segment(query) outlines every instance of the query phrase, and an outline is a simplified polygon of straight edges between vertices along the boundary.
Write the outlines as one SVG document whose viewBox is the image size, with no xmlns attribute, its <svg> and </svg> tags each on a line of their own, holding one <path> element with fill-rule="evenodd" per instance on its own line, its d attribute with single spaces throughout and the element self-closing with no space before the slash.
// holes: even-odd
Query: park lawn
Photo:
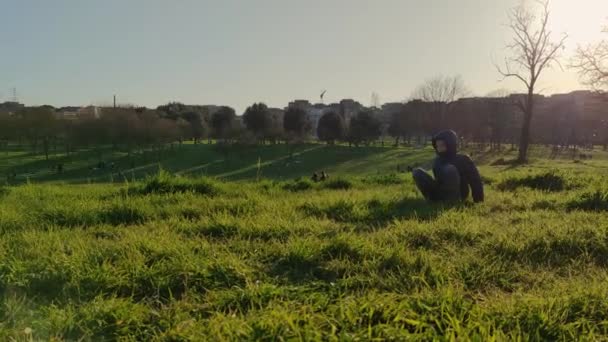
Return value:
<svg viewBox="0 0 608 342">
<path fill-rule="evenodd" d="M 591 340 L 608 339 L 608 194 L 605 184 L 607 163 L 602 151 L 593 159 L 576 163 L 567 159 L 541 160 L 541 149 L 529 166 L 482 166 L 487 196 L 486 204 L 445 206 L 425 204 L 407 175 L 392 173 L 401 159 L 413 164 L 429 163 L 431 152 L 388 148 L 371 152 L 331 148 L 324 160 L 312 158 L 322 146 L 305 146 L 298 157 L 303 166 L 286 174 L 294 178 L 322 167 L 332 173 L 330 182 L 313 184 L 305 180 L 280 181 L 277 161 L 261 167 L 261 181 L 257 169 L 243 168 L 257 163 L 258 154 L 243 153 L 243 162 L 224 169 L 207 168 L 208 175 L 226 174 L 223 181 L 208 177 L 183 178 L 166 172 L 142 182 L 90 184 L 30 184 L 0 188 L 0 339 L 35 340 L 267 340 L 476 339 L 568 340 L 585 338 Z M 263 150 L 261 163 L 286 154 Z M 169 164 L 162 167 L 174 173 L 186 169 L 185 162 L 172 170 Z"/>
<path fill-rule="evenodd" d="M 310 177 L 313 172 L 322 171 L 346 175 L 396 172 L 398 164 L 403 170 L 409 165 L 427 165 L 433 156 L 430 148 L 420 150 L 374 146 L 367 147 L 329 146 L 321 144 L 248 146 L 223 147 L 216 144 L 185 144 L 181 146 L 176 144 L 161 151 L 144 150 L 130 154 L 109 148 L 97 150 L 81 150 L 68 156 L 62 155 L 53 156 L 47 161 L 44 156 L 25 152 L 14 152 L 10 154 L 0 154 L 0 174 L 5 175 L 12 171 L 17 172 L 17 179 L 11 183 L 35 182 L 108 183 L 139 180 L 157 173 L 159 169 L 186 176 L 209 176 L 225 180 L 249 180 L 263 178 L 286 180 L 302 177 Z M 93 170 L 101 160 L 107 165 L 114 163 L 114 168 L 107 167 L 103 169 Z M 59 164 L 63 164 L 63 172 L 59 173 L 54 169 Z"/>
<path fill-rule="evenodd" d="M 16 150 L 0 153 L 0 183 L 7 183 L 6 176 L 14 171 L 17 175 L 17 179 L 8 181 L 10 184 L 59 182 L 64 183 L 119 183 L 140 180 L 157 173 L 161 169 L 183 176 L 205 176 L 231 181 L 256 180 L 262 178 L 278 180 L 290 180 L 301 177 L 310 177 L 314 172 L 327 171 L 330 175 L 347 176 L 361 176 L 404 172 L 408 166 L 430 168 L 433 152 L 430 146 L 420 149 L 376 145 L 372 146 L 350 147 L 343 145 L 329 146 L 322 144 L 243 146 L 223 147 L 216 144 L 175 144 L 166 146 L 161 150 L 143 150 L 130 153 L 109 147 L 77 151 L 66 156 L 62 153 L 52 154 L 47 162 L 44 155 L 32 153 L 26 150 Z M 574 169 L 586 168 L 604 172 L 603 161 L 608 159 L 608 153 L 597 148 L 593 152 L 581 151 L 593 155 L 594 159 L 575 164 L 570 152 L 563 152 L 555 159 L 549 160 L 550 148 L 535 146 L 530 153 L 535 168 L 552 168 L 559 164 L 559 168 Z M 516 151 L 506 149 L 500 152 L 470 148 L 466 151 L 481 165 L 488 165 L 499 159 L 511 160 L 516 157 Z M 105 162 L 106 168 L 94 170 L 100 161 Z M 63 173 L 58 173 L 56 169 L 58 164 L 63 164 Z M 509 165 L 496 169 L 501 170 L 508 169 Z M 108 167 L 113 162 L 114 168 Z M 493 172 L 494 168 L 487 171 Z"/>
</svg>

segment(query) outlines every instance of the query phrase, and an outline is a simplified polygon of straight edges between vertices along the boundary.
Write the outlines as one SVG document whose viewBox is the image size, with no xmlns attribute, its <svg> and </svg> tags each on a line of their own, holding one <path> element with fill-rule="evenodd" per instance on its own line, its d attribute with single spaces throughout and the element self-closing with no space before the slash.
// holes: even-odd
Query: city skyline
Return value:
<svg viewBox="0 0 608 342">
<path fill-rule="evenodd" d="M 363 1 L 337 1 L 287 5 L 282 2 L 268 0 L 251 4 L 240 1 L 229 1 L 213 5 L 208 2 L 186 1 L 171 5 L 158 1 L 121 3 L 116 1 L 85 5 L 74 1 L 60 1 L 50 4 L 40 1 L 27 1 L 9 4 L 1 16 L 0 37 L 5 46 L 1 57 L 0 102 L 10 99 L 10 88 L 17 87 L 20 101 L 32 105 L 50 104 L 57 107 L 70 105 L 111 104 L 113 95 L 117 93 L 119 102 L 154 107 L 172 101 L 194 104 L 224 104 L 232 106 L 240 113 L 253 102 L 266 102 L 269 106 L 281 108 L 294 99 L 304 99 L 316 103 L 322 90 L 327 90 L 324 103 L 331 103 L 347 97 L 369 106 L 372 92 L 378 92 L 382 103 L 405 101 L 418 85 L 437 75 L 462 75 L 473 95 L 482 96 L 498 88 L 519 92 L 522 88 L 514 81 L 501 82 L 492 62 L 502 60 L 510 34 L 504 25 L 507 21 L 507 10 L 519 2 L 514 0 L 496 4 L 467 0 L 455 4 L 437 0 L 420 5 L 410 1 L 383 1 L 373 4 Z M 564 66 L 576 46 L 601 39 L 600 30 L 608 10 L 608 3 L 589 0 L 574 5 L 566 0 L 553 0 L 552 5 L 553 33 L 568 32 L 569 38 L 564 56 Z M 555 68 L 545 74 L 540 88 L 544 94 L 563 93 L 584 88 L 573 70 Z"/>
</svg>

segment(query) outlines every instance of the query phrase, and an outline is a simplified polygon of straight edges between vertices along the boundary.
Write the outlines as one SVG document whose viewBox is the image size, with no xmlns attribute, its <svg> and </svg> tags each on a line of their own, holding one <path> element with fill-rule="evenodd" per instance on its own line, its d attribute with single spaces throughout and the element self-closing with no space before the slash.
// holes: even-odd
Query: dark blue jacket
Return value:
<svg viewBox="0 0 608 342">
<path fill-rule="evenodd" d="M 483 184 L 478 170 L 474 163 L 468 155 L 458 154 L 458 139 L 457 134 L 453 131 L 450 130 L 441 132 L 434 137 L 432 141 L 434 149 L 436 146 L 436 141 L 441 140 L 445 142 L 448 150 L 444 153 L 438 153 L 433 165 L 433 172 L 436 179 L 440 168 L 446 164 L 451 164 L 455 166 L 459 173 L 461 182 L 460 187 L 461 197 L 463 201 L 467 199 L 469 194 L 469 187 L 473 198 L 474 202 L 484 202 L 484 195 Z"/>
</svg>

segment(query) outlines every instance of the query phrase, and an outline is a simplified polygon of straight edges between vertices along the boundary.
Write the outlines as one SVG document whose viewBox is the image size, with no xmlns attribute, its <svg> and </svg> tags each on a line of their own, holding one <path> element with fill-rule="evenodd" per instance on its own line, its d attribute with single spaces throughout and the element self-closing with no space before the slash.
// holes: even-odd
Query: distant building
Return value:
<svg viewBox="0 0 608 342">
<path fill-rule="evenodd" d="M 342 117 L 347 124 L 349 124 L 352 117 L 365 107 L 356 101 L 348 98 L 337 103 L 327 104 L 320 103 L 312 104 L 307 100 L 295 100 L 289 103 L 286 108 L 298 108 L 304 110 L 307 114 L 308 119 L 311 123 L 313 136 L 316 136 L 317 129 L 320 118 L 325 114 L 330 112 L 334 112 Z"/>
<path fill-rule="evenodd" d="M 352 117 L 353 117 L 362 110 L 366 108 L 358 102 L 351 99 L 345 99 L 340 101 L 339 106 L 339 114 L 342 116 L 348 126 Z"/>
<path fill-rule="evenodd" d="M 403 113 L 406 108 L 406 104 L 401 102 L 395 102 L 393 103 L 386 103 L 382 106 L 380 111 L 379 116 L 380 121 L 384 124 L 390 124 L 391 120 L 393 116 L 399 113 Z"/>
<path fill-rule="evenodd" d="M 79 107 L 71 106 L 63 107 L 56 110 L 55 113 L 56 118 L 72 120 L 77 119 L 96 119 L 100 118 L 102 109 L 100 107 L 94 106 Z"/>
<path fill-rule="evenodd" d="M 55 117 L 58 119 L 77 119 L 78 117 L 78 111 L 81 107 L 76 107 L 70 106 L 68 107 L 64 107 L 58 108 L 55 112 Z"/>
<path fill-rule="evenodd" d="M 298 108 L 306 111 L 312 106 L 310 102 L 307 100 L 295 100 L 293 101 L 288 103 L 287 109 L 288 108 Z"/>
<path fill-rule="evenodd" d="M 285 111 L 283 109 L 277 108 L 268 108 L 268 110 L 279 126 L 282 130 L 283 125 L 284 115 Z"/>
<path fill-rule="evenodd" d="M 202 108 L 206 109 L 209 115 L 212 115 L 218 111 L 221 107 L 222 106 L 214 105 L 203 105 Z"/>
<path fill-rule="evenodd" d="M 80 109 L 78 114 L 80 118 L 88 118 L 99 119 L 101 114 L 101 108 L 96 106 L 86 106 L 88 107 L 83 107 Z"/>
<path fill-rule="evenodd" d="M 13 115 L 26 106 L 18 102 L 6 101 L 8 102 L 0 103 L 0 113 L 8 114 L 9 115 Z"/>
</svg>

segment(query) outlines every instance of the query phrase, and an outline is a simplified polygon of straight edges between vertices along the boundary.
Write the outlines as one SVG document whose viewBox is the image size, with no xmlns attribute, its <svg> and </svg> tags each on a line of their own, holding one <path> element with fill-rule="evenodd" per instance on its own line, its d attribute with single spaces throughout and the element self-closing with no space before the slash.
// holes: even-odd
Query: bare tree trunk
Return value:
<svg viewBox="0 0 608 342">
<path fill-rule="evenodd" d="M 529 114 L 526 113 L 525 116 L 526 117 L 523 125 L 521 139 L 520 137 L 520 142 L 518 160 L 520 162 L 527 162 L 528 158 L 529 138 L 530 129 L 530 125 Z"/>
<path fill-rule="evenodd" d="M 519 150 L 518 161 L 524 163 L 528 161 L 528 151 L 530 143 L 530 130 L 531 122 L 533 111 L 534 106 L 533 105 L 534 98 L 533 91 L 529 90 L 526 106 L 525 105 L 524 121 L 521 134 Z"/>
<path fill-rule="evenodd" d="M 43 147 L 45 156 L 45 160 L 49 161 L 49 143 L 47 138 L 44 138 L 43 141 Z"/>
</svg>

